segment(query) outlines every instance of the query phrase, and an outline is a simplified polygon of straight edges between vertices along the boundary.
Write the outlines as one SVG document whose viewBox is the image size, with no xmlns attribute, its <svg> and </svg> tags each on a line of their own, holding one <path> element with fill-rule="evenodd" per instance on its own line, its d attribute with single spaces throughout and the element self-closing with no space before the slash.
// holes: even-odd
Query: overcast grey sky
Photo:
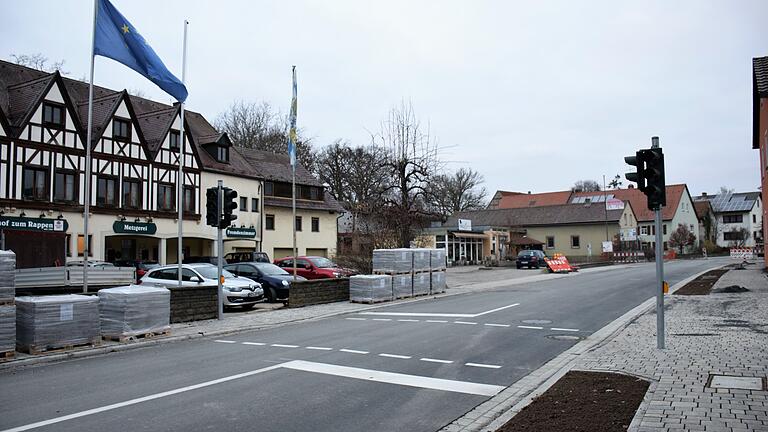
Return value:
<svg viewBox="0 0 768 432">
<path fill-rule="evenodd" d="M 182 20 L 190 20 L 187 79 L 189 107 L 212 120 L 235 100 L 264 101 L 286 112 L 290 101 L 290 68 L 296 64 L 299 83 L 299 126 L 321 146 L 340 138 L 366 145 L 388 110 L 403 99 L 412 101 L 417 114 L 438 139 L 451 170 L 466 165 L 483 173 L 488 189 L 542 192 L 569 188 L 576 180 L 609 178 L 628 169 L 622 158 L 649 144 L 651 135 L 660 135 L 666 158 L 667 183 L 687 183 L 692 194 L 716 191 L 722 184 L 742 191 L 757 190 L 759 179 L 758 151 L 751 149 L 751 57 L 768 55 L 768 26 L 761 23 L 768 14 L 767 1 L 530 1 L 252 1 L 112 0 L 114 5 L 132 22 L 172 71 L 181 76 Z M 92 22 L 92 1 L 0 0 L 0 57 L 41 52 L 52 60 L 64 59 L 71 78 L 87 76 Z M 116 89 L 140 89 L 148 97 L 169 103 L 171 98 L 142 77 L 110 59 L 96 59 L 96 84 Z"/>
</svg>

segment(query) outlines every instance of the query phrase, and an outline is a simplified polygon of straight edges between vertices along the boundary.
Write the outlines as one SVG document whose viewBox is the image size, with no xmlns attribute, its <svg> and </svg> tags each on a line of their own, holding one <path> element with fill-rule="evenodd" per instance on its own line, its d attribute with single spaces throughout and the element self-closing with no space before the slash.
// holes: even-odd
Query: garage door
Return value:
<svg viewBox="0 0 768 432">
<path fill-rule="evenodd" d="M 274 251 L 272 257 L 273 259 L 277 259 L 293 255 L 293 251 L 292 248 L 274 248 Z"/>
<path fill-rule="evenodd" d="M 308 248 L 306 254 L 308 256 L 316 256 L 327 257 L 327 249 L 321 249 L 317 248 L 317 249 Z"/>
</svg>

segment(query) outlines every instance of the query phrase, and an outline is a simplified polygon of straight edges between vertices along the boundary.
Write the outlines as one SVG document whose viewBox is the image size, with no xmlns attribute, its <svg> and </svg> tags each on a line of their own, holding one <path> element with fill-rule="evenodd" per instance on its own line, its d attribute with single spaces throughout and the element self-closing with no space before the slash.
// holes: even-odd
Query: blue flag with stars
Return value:
<svg viewBox="0 0 768 432">
<path fill-rule="evenodd" d="M 97 17 L 94 32 L 94 55 L 99 55 L 113 59 L 127 66 L 144 76 L 180 102 L 184 102 L 188 96 L 188 92 L 184 84 L 170 72 L 155 52 L 133 26 L 108 0 L 97 0 Z"/>
</svg>

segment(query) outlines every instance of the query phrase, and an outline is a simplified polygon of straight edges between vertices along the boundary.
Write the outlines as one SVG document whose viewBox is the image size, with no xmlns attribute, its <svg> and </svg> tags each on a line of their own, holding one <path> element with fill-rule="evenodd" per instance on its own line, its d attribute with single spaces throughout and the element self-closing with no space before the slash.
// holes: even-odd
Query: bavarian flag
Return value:
<svg viewBox="0 0 768 432">
<path fill-rule="evenodd" d="M 113 59 L 123 64 L 144 76 L 180 102 L 184 102 L 188 96 L 188 92 L 184 84 L 170 72 L 155 52 L 137 30 L 108 0 L 97 0 L 96 20 L 94 30 L 94 55 L 99 55 Z"/>
</svg>

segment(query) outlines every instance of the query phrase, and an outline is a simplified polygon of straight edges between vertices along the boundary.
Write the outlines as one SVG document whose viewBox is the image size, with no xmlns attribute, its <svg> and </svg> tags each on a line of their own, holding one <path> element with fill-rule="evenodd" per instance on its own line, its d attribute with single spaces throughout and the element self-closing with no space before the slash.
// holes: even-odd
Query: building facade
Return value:
<svg viewBox="0 0 768 432">
<path fill-rule="evenodd" d="M 760 161 L 761 197 L 761 202 L 766 202 L 768 191 L 768 177 L 767 173 L 768 167 L 768 57 L 753 58 L 753 84 L 752 111 L 753 115 L 752 122 L 752 148 L 759 150 L 758 155 Z M 763 232 L 762 239 L 765 239 L 768 235 L 768 228 L 762 221 L 768 220 L 768 212 L 763 205 L 761 213 L 762 219 L 761 223 Z M 768 267 L 768 253 L 764 253 L 767 246 L 764 241 L 762 245 L 764 256 L 764 262 Z"/>
<path fill-rule="evenodd" d="M 763 242 L 762 221 L 763 206 L 760 192 L 750 192 L 746 193 L 706 194 L 694 198 L 698 201 L 709 201 L 715 216 L 716 232 L 716 244 L 722 248 L 735 247 L 754 247 Z"/>
</svg>

